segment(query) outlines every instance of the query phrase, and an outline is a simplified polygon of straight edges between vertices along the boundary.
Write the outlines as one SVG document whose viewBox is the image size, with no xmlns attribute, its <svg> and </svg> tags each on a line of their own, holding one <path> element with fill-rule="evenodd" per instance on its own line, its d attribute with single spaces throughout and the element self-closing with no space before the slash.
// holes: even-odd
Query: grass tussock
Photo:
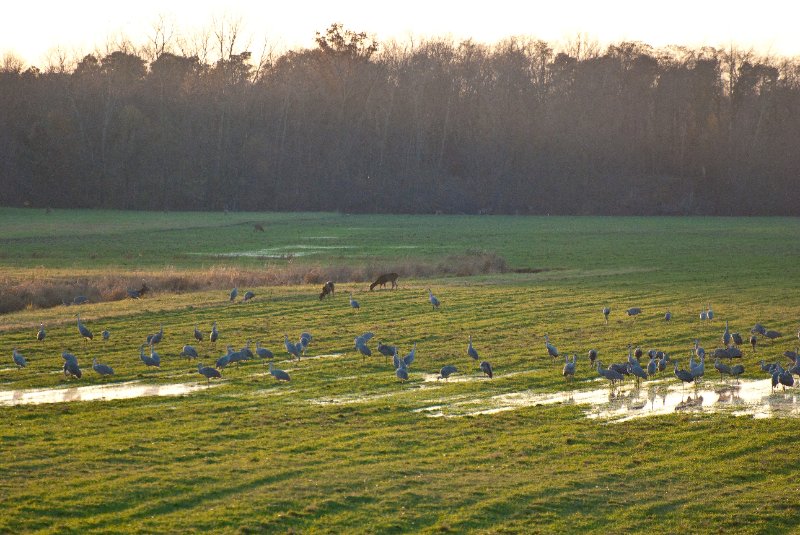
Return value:
<svg viewBox="0 0 800 535">
<path fill-rule="evenodd" d="M 368 282 L 382 273 L 395 272 L 404 278 L 420 278 L 440 276 L 468 276 L 509 271 L 504 258 L 494 253 L 470 250 L 466 254 L 449 256 L 437 262 L 430 262 L 406 260 L 396 263 L 369 263 L 363 266 L 281 265 L 269 265 L 262 269 L 247 269 L 228 266 L 219 266 L 200 271 L 172 270 L 125 272 L 113 272 L 108 274 L 75 278 L 37 276 L 30 279 L 18 280 L 10 278 L 0 281 L 0 314 L 26 309 L 36 309 L 73 304 L 78 297 L 85 297 L 91 302 L 114 301 L 128 298 L 128 291 L 140 288 L 144 282 L 152 292 L 181 293 L 209 289 L 223 289 L 236 287 L 280 286 L 304 284 L 323 284 L 329 280 L 337 282 Z"/>
</svg>

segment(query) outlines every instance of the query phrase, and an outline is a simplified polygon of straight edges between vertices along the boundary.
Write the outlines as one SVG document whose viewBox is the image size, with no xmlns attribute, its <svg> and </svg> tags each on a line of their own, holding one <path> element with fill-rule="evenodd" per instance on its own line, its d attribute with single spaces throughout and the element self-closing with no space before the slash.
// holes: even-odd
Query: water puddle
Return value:
<svg viewBox="0 0 800 535">
<path fill-rule="evenodd" d="M 348 245 L 314 245 L 298 244 L 283 247 L 265 248 L 256 250 L 244 251 L 238 251 L 208 255 L 207 253 L 196 253 L 205 256 L 211 256 L 223 258 L 237 258 L 241 257 L 258 258 L 286 258 L 308 256 L 321 253 L 332 250 L 339 250 L 354 249 L 356 246 Z"/>
<path fill-rule="evenodd" d="M 588 391 L 575 390 L 556 393 L 538 393 L 531 391 L 516 392 L 446 404 L 435 405 L 414 410 L 432 417 L 455 417 L 490 414 L 527 407 L 560 403 L 586 406 L 584 410 L 586 417 L 619 422 L 642 417 L 682 412 L 716 413 L 725 412 L 733 415 L 760 418 L 784 416 L 800 416 L 800 391 L 777 389 L 773 391 L 770 379 L 755 381 L 742 381 L 738 384 L 710 383 L 702 384 L 697 387 L 682 388 L 679 384 L 655 381 L 641 388 L 605 388 Z"/>
<path fill-rule="evenodd" d="M 40 389 L 5 391 L 0 391 L 0 406 L 71 402 L 78 401 L 115 400 L 154 396 L 178 396 L 188 394 L 208 387 L 204 383 L 188 383 L 153 385 L 144 384 L 134 381 L 121 383 L 102 385 L 96 385 L 54 389 Z"/>
</svg>

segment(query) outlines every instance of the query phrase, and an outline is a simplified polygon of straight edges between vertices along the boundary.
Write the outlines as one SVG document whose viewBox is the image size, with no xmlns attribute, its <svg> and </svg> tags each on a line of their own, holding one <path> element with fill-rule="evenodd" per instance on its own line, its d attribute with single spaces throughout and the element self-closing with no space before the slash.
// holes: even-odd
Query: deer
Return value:
<svg viewBox="0 0 800 535">
<path fill-rule="evenodd" d="M 391 288 L 396 290 L 397 286 L 398 273 L 389 273 L 387 274 L 383 274 L 378 277 L 377 280 L 370 285 L 370 291 L 372 291 L 375 287 L 379 285 L 384 288 L 387 283 L 391 283 Z"/>
<path fill-rule="evenodd" d="M 265 230 L 263 226 L 261 224 L 257 223 L 253 225 L 254 232 L 265 232 Z"/>
<path fill-rule="evenodd" d="M 323 286 L 319 298 L 321 300 L 327 295 L 333 296 L 335 292 L 335 286 L 333 281 L 327 281 Z"/>
</svg>

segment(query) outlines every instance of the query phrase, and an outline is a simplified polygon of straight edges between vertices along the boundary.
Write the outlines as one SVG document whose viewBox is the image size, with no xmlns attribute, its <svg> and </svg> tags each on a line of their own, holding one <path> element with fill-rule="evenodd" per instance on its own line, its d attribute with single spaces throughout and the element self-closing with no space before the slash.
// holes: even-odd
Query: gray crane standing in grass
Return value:
<svg viewBox="0 0 800 535">
<path fill-rule="evenodd" d="M 648 378 L 651 379 L 654 377 L 658 370 L 658 363 L 655 355 L 650 355 L 648 364 L 646 369 Z"/>
<path fill-rule="evenodd" d="M 608 320 L 611 310 L 611 308 L 607 306 L 602 309 L 603 316 L 604 315 L 606 326 L 609 322 L 609 318 Z"/>
<path fill-rule="evenodd" d="M 763 335 L 771 341 L 772 341 L 783 336 L 780 332 L 773 330 L 766 330 L 765 334 Z"/>
<path fill-rule="evenodd" d="M 703 309 L 700 310 L 699 317 L 700 321 L 704 321 L 707 320 L 707 311 Z"/>
<path fill-rule="evenodd" d="M 728 322 L 726 319 L 725 325 L 725 329 L 722 338 L 723 345 L 727 348 L 731 345 L 731 339 L 732 341 L 731 335 L 729 329 Z"/>
<path fill-rule="evenodd" d="M 377 346 L 377 350 L 387 359 L 395 354 L 397 350 L 396 346 L 385 344 L 379 341 Z"/>
<path fill-rule="evenodd" d="M 108 341 L 110 338 L 110 331 L 106 329 L 104 329 L 101 333 L 101 335 L 104 341 Z"/>
<path fill-rule="evenodd" d="M 480 360 L 479 354 L 478 354 L 477 350 L 474 349 L 472 342 L 472 337 L 473 336 L 469 335 L 469 340 L 467 350 L 468 355 L 474 360 L 476 361 Z"/>
<path fill-rule="evenodd" d="M 600 376 L 610 381 L 611 386 L 615 385 L 617 381 L 622 381 L 624 377 L 621 373 L 613 369 L 604 369 L 602 366 L 602 362 L 598 360 L 596 363 L 596 367 L 599 375 Z"/>
<path fill-rule="evenodd" d="M 558 358 L 559 354 L 557 349 L 554 345 L 550 343 L 549 338 L 549 337 L 546 333 L 544 337 L 546 349 L 548 353 L 553 359 Z"/>
<path fill-rule="evenodd" d="M 219 334 L 217 327 L 217 322 L 215 321 L 212 326 L 209 337 L 210 342 L 215 345 L 217 340 L 218 340 Z"/>
<path fill-rule="evenodd" d="M 45 329 L 43 323 L 40 323 L 40 327 L 37 333 L 37 339 L 38 341 L 42 341 L 45 339 L 46 335 Z"/>
<path fill-rule="evenodd" d="M 303 356 L 305 356 L 306 350 L 310 343 L 313 339 L 313 336 L 308 332 L 301 333 L 299 342 L 301 346 Z"/>
<path fill-rule="evenodd" d="M 93 359 L 93 365 L 92 367 L 95 372 L 104 377 L 106 376 L 113 375 L 114 371 L 112 367 L 105 364 L 98 363 L 96 356 Z"/>
<path fill-rule="evenodd" d="M 84 341 L 93 339 L 93 335 L 91 331 L 81 322 L 79 314 L 76 314 L 77 320 L 77 327 L 80 334 L 84 339 Z"/>
<path fill-rule="evenodd" d="M 260 345 L 260 341 L 256 341 L 256 353 L 260 358 L 265 359 L 272 359 L 274 356 L 272 352 L 268 349 L 264 348 Z"/>
<path fill-rule="evenodd" d="M 634 355 L 630 345 L 628 345 L 629 352 L 628 357 L 627 367 L 630 374 L 634 375 L 636 382 L 638 388 L 641 379 L 647 379 L 647 374 L 641 366 L 639 361 L 639 357 L 634 358 Z M 639 347 L 637 350 L 641 351 Z"/>
<path fill-rule="evenodd" d="M 486 375 L 491 379 L 493 378 L 493 370 L 491 364 L 487 361 L 482 361 L 479 366 L 482 372 Z"/>
<path fill-rule="evenodd" d="M 232 346 L 228 345 L 226 354 L 219 357 L 215 363 L 215 367 L 218 369 L 224 369 L 231 361 L 231 357 L 233 354 L 233 350 Z"/>
<path fill-rule="evenodd" d="M 356 309 L 360 309 L 360 305 L 358 301 L 354 299 L 353 300 L 353 295 L 351 291 L 350 294 L 349 301 L 351 308 Z"/>
<path fill-rule="evenodd" d="M 198 329 L 198 325 L 196 324 L 194 328 L 194 332 L 193 335 L 196 340 L 201 343 L 203 342 L 204 338 L 203 333 Z"/>
<path fill-rule="evenodd" d="M 290 377 L 288 373 L 282 370 L 273 367 L 272 362 L 269 362 L 269 371 L 272 376 L 277 380 L 282 381 L 290 381 Z"/>
<path fill-rule="evenodd" d="M 150 345 L 154 346 L 158 344 L 162 341 L 164 333 L 163 327 L 163 323 L 160 327 L 160 331 L 152 335 L 152 336 L 149 341 Z"/>
<path fill-rule="evenodd" d="M 629 317 L 634 317 L 634 321 L 642 311 L 643 310 L 639 307 L 632 307 L 628 309 L 627 308 L 626 312 Z"/>
<path fill-rule="evenodd" d="M 721 379 L 725 375 L 731 375 L 731 367 L 723 363 L 717 358 L 716 358 L 714 362 L 714 367 L 720 374 Z"/>
<path fill-rule="evenodd" d="M 359 336 L 354 338 L 354 346 L 357 351 L 362 355 L 362 362 L 365 357 L 373 355 L 372 354 L 370 349 L 367 345 L 367 341 L 361 336 Z"/>
<path fill-rule="evenodd" d="M 565 357 L 565 363 L 562 370 L 562 374 L 566 380 L 574 381 L 574 379 L 576 368 L 577 355 L 574 353 L 571 362 L 566 354 Z"/>
<path fill-rule="evenodd" d="M 730 375 L 731 374 L 736 380 L 738 384 L 739 382 L 739 376 L 744 373 L 744 366 L 741 364 L 737 364 L 731 367 Z"/>
<path fill-rule="evenodd" d="M 429 300 L 433 307 L 433 310 L 437 310 L 440 306 L 440 302 L 438 298 L 432 294 L 432 292 L 430 288 L 428 288 L 429 296 Z"/>
<path fill-rule="evenodd" d="M 289 340 L 288 336 L 285 332 L 284 337 L 284 341 L 285 347 L 288 353 L 299 360 L 300 359 L 301 349 L 297 347 L 294 343 Z"/>
<path fill-rule="evenodd" d="M 758 342 L 757 338 L 755 334 L 752 334 L 750 337 L 749 341 L 751 345 L 754 352 L 756 351 L 757 342 Z"/>
<path fill-rule="evenodd" d="M 671 311 L 667 310 L 664 316 L 664 320 L 668 322 L 671 321 L 672 317 Z"/>
<path fill-rule="evenodd" d="M 230 291 L 229 301 L 232 302 L 235 300 L 238 294 L 238 289 L 239 288 L 235 287 Z"/>
<path fill-rule="evenodd" d="M 590 349 L 588 352 L 588 358 L 590 362 L 590 367 L 594 368 L 595 366 L 595 362 L 598 356 L 598 352 L 594 349 Z"/>
<path fill-rule="evenodd" d="M 242 360 L 249 360 L 255 357 L 250 347 L 251 340 L 247 340 L 247 341 L 244 347 L 240 349 L 240 352 L 242 356 Z"/>
<path fill-rule="evenodd" d="M 416 347 L 417 343 L 415 342 L 414 341 L 411 352 L 404 357 L 403 357 L 402 361 L 406 368 L 407 367 L 408 367 L 414 362 L 416 353 Z"/>
<path fill-rule="evenodd" d="M 210 386 L 210 378 L 221 378 L 221 374 L 220 371 L 212 367 L 206 366 L 199 362 L 198 367 L 198 372 L 202 375 L 207 379 L 207 386 Z"/>
<path fill-rule="evenodd" d="M 180 354 L 180 356 L 186 357 L 187 359 L 194 358 L 198 358 L 199 356 L 196 350 L 193 346 L 189 345 L 184 345 Z"/>
<path fill-rule="evenodd" d="M 143 363 L 148 367 L 160 367 L 160 362 L 149 356 L 145 354 L 144 349 L 146 346 L 146 344 L 141 344 L 140 349 L 140 358 Z"/>
<path fill-rule="evenodd" d="M 743 340 L 741 334 L 737 332 L 733 332 L 735 333 L 731 333 L 731 339 L 733 344 L 737 347 L 743 344 Z"/>
<path fill-rule="evenodd" d="M 439 376 L 438 375 L 437 380 L 445 379 L 446 382 L 449 378 L 449 376 L 453 374 L 458 372 L 456 366 L 452 365 L 446 365 L 441 368 Z"/>
<path fill-rule="evenodd" d="M 708 321 L 712 321 L 714 317 L 714 313 L 709 303 L 707 306 L 707 313 L 706 313 Z"/>
<path fill-rule="evenodd" d="M 244 294 L 243 299 L 244 302 L 248 301 L 254 298 L 255 297 L 255 293 L 252 291 L 248 291 Z"/>
<path fill-rule="evenodd" d="M 27 362 L 23 355 L 18 352 L 17 348 L 14 348 L 12 352 L 12 358 L 14 362 L 18 368 L 22 368 L 26 366 Z"/>
<path fill-rule="evenodd" d="M 82 372 L 78 364 L 77 360 L 73 355 L 72 359 L 65 359 L 63 370 L 65 377 L 74 377 L 80 379 L 82 376 Z"/>
</svg>

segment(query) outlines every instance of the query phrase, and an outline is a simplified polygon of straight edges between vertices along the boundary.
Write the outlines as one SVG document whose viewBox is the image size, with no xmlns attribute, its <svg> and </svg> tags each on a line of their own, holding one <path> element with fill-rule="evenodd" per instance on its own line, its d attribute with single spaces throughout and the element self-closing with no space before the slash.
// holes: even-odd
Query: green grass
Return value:
<svg viewBox="0 0 800 535">
<path fill-rule="evenodd" d="M 224 345 L 260 340 L 277 354 L 277 365 L 293 376 L 287 385 L 272 381 L 259 361 L 225 369 L 221 385 L 182 397 L 4 407 L 0 438 L 0 532 L 299 532 L 308 533 L 495 532 L 726 532 L 767 533 L 793 532 L 800 521 L 794 451 L 800 423 L 796 418 L 760 419 L 708 413 L 674 414 L 612 424 L 584 418 L 584 407 L 569 405 L 534 406 L 485 416 L 430 418 L 415 410 L 438 404 L 528 390 L 551 392 L 565 389 L 558 364 L 546 357 L 542 337 L 546 332 L 562 352 L 577 352 L 581 358 L 575 389 L 598 388 L 584 356 L 594 346 L 606 362 L 623 360 L 628 343 L 667 350 L 684 362 L 692 340 L 699 337 L 707 349 L 718 346 L 724 319 L 743 334 L 756 320 L 788 336 L 745 353 L 746 379 L 762 378 L 756 362 L 795 348 L 799 316 L 797 219 L 422 217 L 319 214 L 167 214 L 96 212 L 40 212 L 4 209 L 0 210 L 3 250 L 0 267 L 7 277 L 133 268 L 119 252 L 145 249 L 137 269 L 199 269 L 220 265 L 255 267 L 266 260 L 214 258 L 211 254 L 312 242 L 315 235 L 353 247 L 345 253 L 332 249 L 293 262 L 359 264 L 385 258 L 434 260 L 471 250 L 490 250 L 506 258 L 512 268 L 545 268 L 551 271 L 401 281 L 399 291 L 368 292 L 364 284 L 341 283 L 334 299 L 319 302 L 315 286 L 259 287 L 255 302 L 228 304 L 227 293 L 213 290 L 83 305 L 80 316 L 96 334 L 108 327 L 113 338 L 84 344 L 77 335 L 73 306 L 5 314 L 0 339 L 0 382 L 4 390 L 102 384 L 90 368 L 92 355 L 115 368 L 114 382 L 176 383 L 201 381 L 194 364 L 176 356 L 197 322 L 206 333 L 215 320 L 222 334 L 217 349 L 201 346 L 206 365 L 222 353 Z M 399 384 L 381 356 L 363 360 L 352 349 L 353 337 L 368 330 L 406 352 L 419 343 L 409 383 Z M 469 374 L 476 373 L 466 353 L 467 335 L 498 372 L 493 380 L 427 384 L 421 377 L 451 362 Z M 305 329 L 315 334 L 309 355 L 344 353 L 340 356 L 284 362 L 283 332 L 295 338 Z M 163 323 L 162 370 L 146 370 L 138 358 L 138 344 Z M 59 372 L 63 348 L 77 353 L 86 374 L 81 381 L 66 381 Z M 710 301 L 720 321 L 700 325 L 696 313 Z M 27 369 L 12 369 L 10 352 L 15 345 L 30 359 Z M 622 313 L 628 306 L 642 306 L 646 312 L 634 323 Z M 436 313 L 427 301 L 428 286 L 444 302 Z M 41 320 L 48 326 L 47 340 L 37 344 L 34 333 Z M 265 222 L 266 234 L 255 234 L 245 221 Z M 350 289 L 363 307 L 358 313 L 347 306 Z M 610 304 L 613 320 L 606 327 L 599 309 Z M 675 317 L 669 325 L 659 319 L 668 306 Z"/>
</svg>

